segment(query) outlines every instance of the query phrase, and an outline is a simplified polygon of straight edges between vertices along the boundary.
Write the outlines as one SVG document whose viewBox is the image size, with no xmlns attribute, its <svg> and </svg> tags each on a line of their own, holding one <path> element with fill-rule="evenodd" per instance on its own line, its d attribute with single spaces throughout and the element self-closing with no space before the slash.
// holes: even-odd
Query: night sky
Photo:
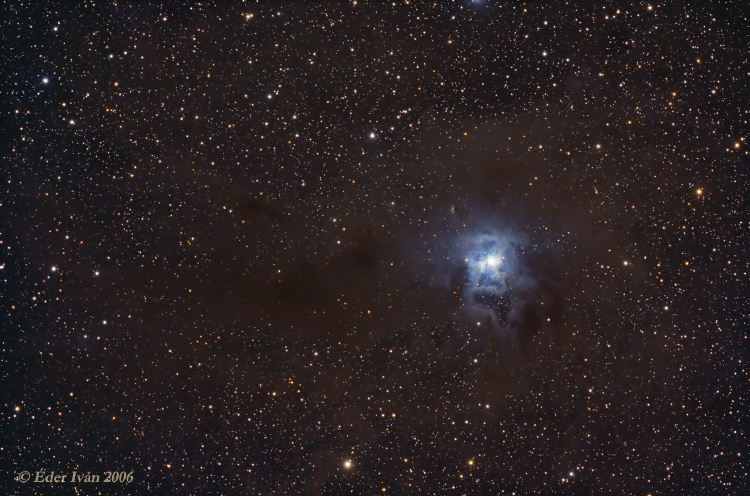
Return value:
<svg viewBox="0 0 750 496">
<path fill-rule="evenodd" d="M 197 3 L 9 1 L 0 10 L 0 173 L 1 389 L 0 484 L 3 494 L 385 495 L 595 495 L 750 494 L 750 340 L 750 10 L 742 2 L 634 3 L 564 2 L 509 4 L 487 1 L 209 2 Z M 43 469 L 61 474 L 132 470 L 132 483 L 20 483 L 18 473 Z"/>
</svg>

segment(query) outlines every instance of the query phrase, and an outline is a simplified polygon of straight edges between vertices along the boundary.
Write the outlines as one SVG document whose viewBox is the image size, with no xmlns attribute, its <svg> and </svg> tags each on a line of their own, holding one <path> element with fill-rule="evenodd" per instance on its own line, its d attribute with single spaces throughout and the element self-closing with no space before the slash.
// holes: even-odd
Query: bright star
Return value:
<svg viewBox="0 0 750 496">
<path fill-rule="evenodd" d="M 500 257 L 491 255 L 487 257 L 486 262 L 489 267 L 497 267 L 500 263 Z"/>
</svg>

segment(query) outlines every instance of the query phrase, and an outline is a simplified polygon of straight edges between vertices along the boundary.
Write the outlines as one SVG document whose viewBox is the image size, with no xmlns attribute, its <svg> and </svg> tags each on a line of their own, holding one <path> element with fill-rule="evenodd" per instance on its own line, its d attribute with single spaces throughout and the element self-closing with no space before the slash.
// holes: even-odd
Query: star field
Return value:
<svg viewBox="0 0 750 496">
<path fill-rule="evenodd" d="M 0 195 L 0 276 L 2 296 L 2 429 L 0 451 L 3 494 L 88 494 L 353 495 L 748 494 L 748 477 L 750 168 L 748 10 L 741 2 L 590 3 L 568 2 L 504 4 L 492 1 L 209 2 L 8 2 L 1 7 L 2 191 Z M 131 483 L 21 483 L 18 473 L 42 469 L 59 473 L 133 470 Z"/>
</svg>

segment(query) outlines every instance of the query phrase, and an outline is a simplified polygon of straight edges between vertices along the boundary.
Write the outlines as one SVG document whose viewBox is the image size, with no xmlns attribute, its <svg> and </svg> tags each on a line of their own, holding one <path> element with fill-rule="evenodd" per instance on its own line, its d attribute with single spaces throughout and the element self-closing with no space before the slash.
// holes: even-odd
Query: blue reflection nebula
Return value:
<svg viewBox="0 0 750 496">
<path fill-rule="evenodd" d="M 503 293 L 507 288 L 504 271 L 504 264 L 506 257 L 504 253 L 504 249 L 499 240 L 493 239 L 483 239 L 470 253 L 466 260 L 468 264 L 468 279 L 471 285 L 476 289 L 485 289 L 489 291 Z"/>
<path fill-rule="evenodd" d="M 492 228 L 481 230 L 466 240 L 464 246 L 465 278 L 464 293 L 467 311 L 478 317 L 487 317 L 497 325 L 504 325 L 512 305 L 513 291 L 526 284 L 519 255 L 522 251 L 523 238 L 517 233 Z"/>
</svg>

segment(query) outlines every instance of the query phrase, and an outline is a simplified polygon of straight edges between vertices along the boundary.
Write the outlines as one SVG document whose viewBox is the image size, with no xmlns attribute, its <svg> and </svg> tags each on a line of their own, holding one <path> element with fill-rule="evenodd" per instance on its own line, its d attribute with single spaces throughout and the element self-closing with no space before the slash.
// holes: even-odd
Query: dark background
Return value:
<svg viewBox="0 0 750 496">
<path fill-rule="evenodd" d="M 646 3 L 603 7 L 593 3 L 359 2 L 198 3 L 177 5 L 118 2 L 6 2 L 0 12 L 2 144 L 1 240 L 2 374 L 1 481 L 5 494 L 74 494 L 74 485 L 19 484 L 19 471 L 135 471 L 131 485 L 76 485 L 82 494 L 744 494 L 748 493 L 748 166 L 748 13 L 742 2 Z M 463 292 L 465 241 L 488 228 L 505 230 L 525 240 L 522 260 L 528 285 L 515 285 L 497 302 L 500 320 L 477 322 Z"/>
</svg>

